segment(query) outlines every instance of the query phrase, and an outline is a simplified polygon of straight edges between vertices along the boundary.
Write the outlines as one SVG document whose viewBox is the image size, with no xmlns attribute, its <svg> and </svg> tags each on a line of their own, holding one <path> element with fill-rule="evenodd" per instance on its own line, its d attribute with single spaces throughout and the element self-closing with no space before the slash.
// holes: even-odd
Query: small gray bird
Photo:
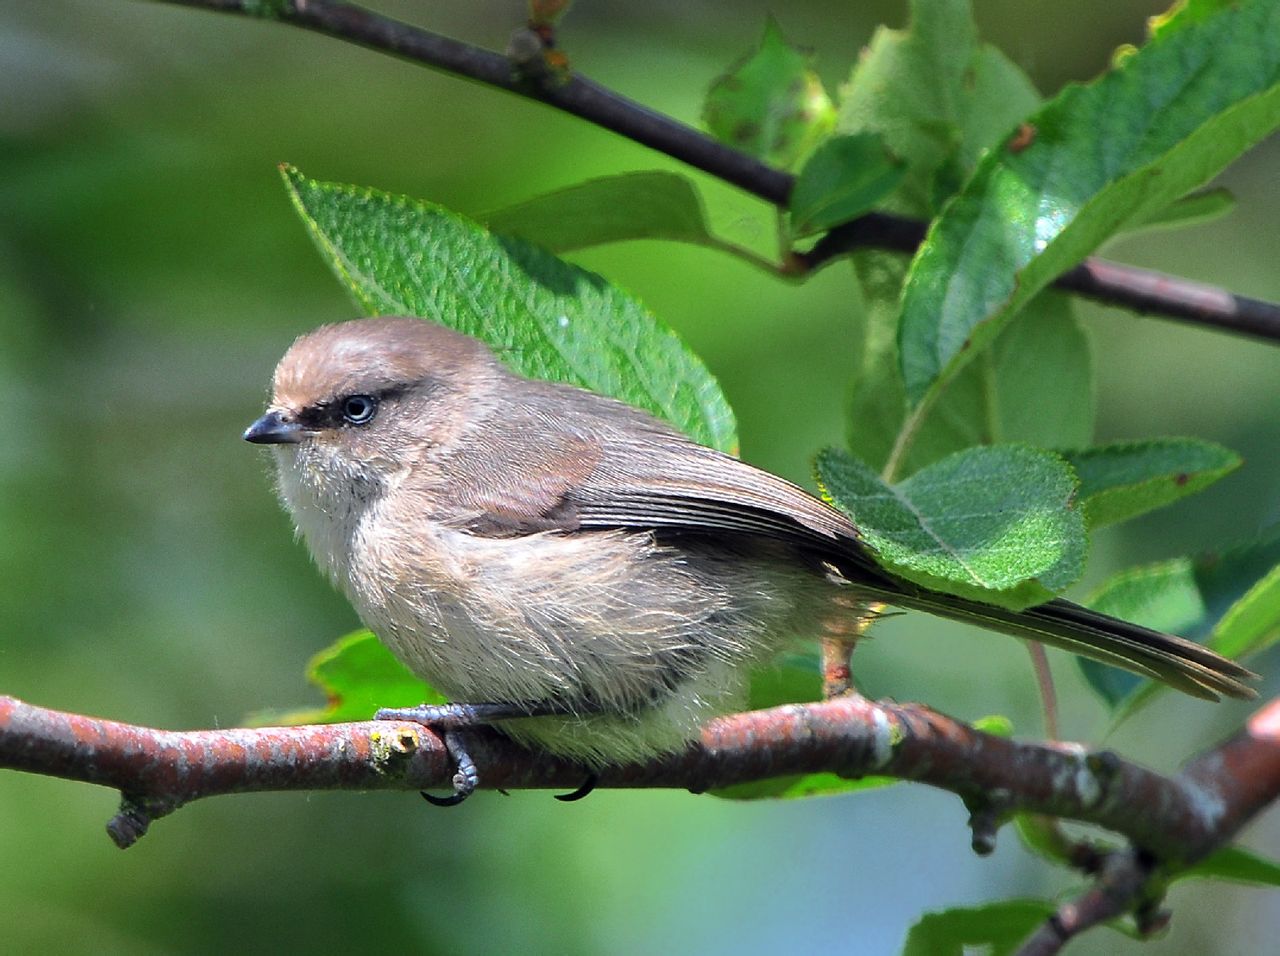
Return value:
<svg viewBox="0 0 1280 956">
<path fill-rule="evenodd" d="M 483 343 L 433 323 L 415 318 L 373 318 L 322 327 L 296 340 L 276 369 L 269 409 L 243 433 L 247 441 L 275 446 L 280 495 L 318 564 L 405 665 L 456 704 L 380 712 L 379 717 L 420 721 L 441 730 L 458 766 L 453 803 L 475 788 L 477 776 L 458 729 L 487 722 L 519 741 L 599 767 L 677 750 L 694 738 L 705 719 L 741 705 L 750 667 L 794 638 L 839 635 L 854 628 L 858 606 L 875 601 L 922 610 L 1059 647 L 1166 682 L 1197 697 L 1252 697 L 1249 670 L 1198 645 L 1056 600 L 1021 613 L 923 589 L 877 567 L 849 518 L 791 483 L 692 441 L 646 412 L 575 387 L 523 378 L 504 367 Z"/>
</svg>

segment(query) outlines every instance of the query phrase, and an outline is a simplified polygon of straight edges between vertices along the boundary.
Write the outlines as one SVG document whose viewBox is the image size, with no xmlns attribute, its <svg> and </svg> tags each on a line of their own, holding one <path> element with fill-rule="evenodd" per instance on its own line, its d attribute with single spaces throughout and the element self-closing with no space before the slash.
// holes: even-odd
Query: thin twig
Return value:
<svg viewBox="0 0 1280 956">
<path fill-rule="evenodd" d="M 780 208 L 786 208 L 795 177 L 722 144 L 700 131 L 625 97 L 577 73 L 542 83 L 520 75 L 507 57 L 376 13 L 356 5 L 325 0 L 156 0 L 165 3 L 274 20 L 381 51 L 539 101 L 649 147 L 736 186 Z M 1225 290 L 1092 257 L 1055 281 L 1058 287 L 1113 305 L 1280 342 L 1280 305 L 1236 295 Z M 804 275 L 861 247 L 913 252 L 924 236 L 925 225 L 919 221 L 874 212 L 832 230 L 807 253 L 790 255 L 785 267 L 790 275 Z"/>
<path fill-rule="evenodd" d="M 1093 927 L 1125 915 L 1135 908 L 1152 875 L 1152 865 L 1142 854 L 1128 851 L 1110 855 L 1103 864 L 1096 882 L 1077 898 L 1062 904 L 1054 913 L 1018 950 L 1017 956 L 1054 956 L 1075 937 Z M 1160 924 L 1155 918 L 1144 921 L 1144 933 L 1154 931 Z"/>
</svg>

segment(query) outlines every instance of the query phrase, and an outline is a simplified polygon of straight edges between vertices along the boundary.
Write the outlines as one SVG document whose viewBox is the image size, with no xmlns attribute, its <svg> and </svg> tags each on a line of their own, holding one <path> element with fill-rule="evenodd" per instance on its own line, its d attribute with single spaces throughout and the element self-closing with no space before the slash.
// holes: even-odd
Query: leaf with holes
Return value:
<svg viewBox="0 0 1280 956">
<path fill-rule="evenodd" d="M 704 122 L 715 137 L 737 149 L 775 165 L 789 167 L 808 153 L 832 131 L 835 123 L 835 110 L 820 80 L 810 67 L 810 57 L 788 44 L 774 20 L 770 18 L 767 22 L 760 46 L 714 82 L 708 92 L 703 111 Z"/>
</svg>

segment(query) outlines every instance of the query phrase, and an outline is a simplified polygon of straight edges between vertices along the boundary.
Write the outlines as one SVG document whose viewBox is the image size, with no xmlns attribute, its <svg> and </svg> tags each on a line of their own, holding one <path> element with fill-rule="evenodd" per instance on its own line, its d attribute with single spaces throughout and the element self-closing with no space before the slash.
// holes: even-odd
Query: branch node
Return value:
<svg viewBox="0 0 1280 956">
<path fill-rule="evenodd" d="M 540 98 L 562 86 L 569 80 L 571 73 L 568 57 L 556 47 L 554 32 L 550 26 L 530 24 L 516 28 L 509 39 L 504 54 L 512 65 L 514 78 L 517 83 L 528 88 L 533 95 Z"/>
<path fill-rule="evenodd" d="M 1159 898 L 1145 902 L 1136 909 L 1134 915 L 1137 931 L 1142 937 L 1149 937 L 1161 933 L 1168 928 L 1172 919 L 1172 914 L 1170 910 L 1162 906 L 1163 896 Z"/>
<path fill-rule="evenodd" d="M 1012 794 L 1005 788 L 995 788 L 988 792 L 968 796 L 964 798 L 964 803 L 970 814 L 968 825 L 972 832 L 971 845 L 975 853 L 981 856 L 990 855 L 996 849 L 998 829 L 1009 819 L 1012 802 Z"/>
<path fill-rule="evenodd" d="M 1104 786 L 1114 779 L 1121 770 L 1123 765 L 1119 757 L 1113 752 L 1109 750 L 1098 750 L 1088 754 L 1085 759 L 1086 766 L 1099 780 Z"/>
<path fill-rule="evenodd" d="M 106 829 L 113 842 L 121 849 L 127 849 L 145 835 L 153 821 L 174 811 L 182 805 L 182 801 L 172 798 L 137 795 L 122 793 L 120 808 L 107 824 Z"/>
</svg>

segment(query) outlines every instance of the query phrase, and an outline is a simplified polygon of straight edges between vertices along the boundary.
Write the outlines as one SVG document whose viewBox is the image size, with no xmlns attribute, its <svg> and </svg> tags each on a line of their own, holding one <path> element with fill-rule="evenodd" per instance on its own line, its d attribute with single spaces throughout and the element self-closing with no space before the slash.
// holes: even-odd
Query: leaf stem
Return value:
<svg viewBox="0 0 1280 956">
<path fill-rule="evenodd" d="M 904 463 L 905 457 L 925 420 L 943 389 L 944 379 L 935 382 L 920 402 L 911 410 L 900 428 L 882 471 L 881 476 L 886 484 L 894 484 Z"/>
<path fill-rule="evenodd" d="M 1058 704 L 1055 686 L 1044 645 L 1034 641 L 1026 641 L 1026 646 L 1030 655 L 1040 692 L 1046 737 L 1051 740 L 1061 740 L 1058 716 Z"/>
</svg>

